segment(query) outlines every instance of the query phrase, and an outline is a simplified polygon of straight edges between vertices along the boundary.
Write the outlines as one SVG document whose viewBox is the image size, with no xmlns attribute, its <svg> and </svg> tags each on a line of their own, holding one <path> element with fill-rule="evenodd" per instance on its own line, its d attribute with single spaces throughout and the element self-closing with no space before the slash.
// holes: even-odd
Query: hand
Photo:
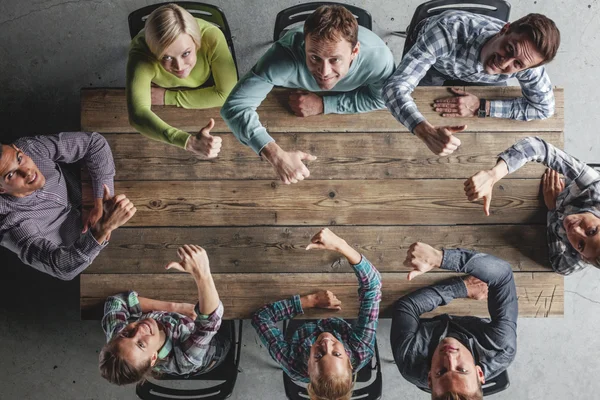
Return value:
<svg viewBox="0 0 600 400">
<path fill-rule="evenodd" d="M 478 300 L 483 300 L 487 299 L 488 295 L 488 285 L 484 282 L 477 278 L 473 276 L 468 276 L 462 279 L 467 289 L 467 297 L 471 299 Z"/>
<path fill-rule="evenodd" d="M 542 178 L 542 184 L 544 201 L 548 210 L 554 210 L 556 207 L 556 203 L 558 195 L 563 191 L 565 187 L 565 183 L 560 177 L 559 173 L 551 169 L 547 169 L 544 174 Z"/>
<path fill-rule="evenodd" d="M 317 292 L 310 295 L 301 297 L 302 308 L 319 308 L 328 309 L 341 310 L 341 301 L 330 291 L 323 290 L 318 292 Z"/>
<path fill-rule="evenodd" d="M 434 100 L 434 107 L 435 111 L 440 113 L 444 117 L 472 117 L 477 116 L 480 103 L 480 99 L 477 97 L 459 88 L 451 88 L 450 90 L 458 97 L 453 97 Z"/>
<path fill-rule="evenodd" d="M 316 234 L 311 238 L 311 242 L 306 248 L 306 250 L 315 249 L 324 249 L 329 250 L 338 251 L 347 245 L 346 241 L 342 239 L 335 234 L 328 228 L 323 228 Z"/>
<path fill-rule="evenodd" d="M 197 318 L 197 314 L 195 312 L 195 306 L 194 304 L 186 303 L 174 303 L 175 308 L 174 312 L 184 315 L 194 320 Z"/>
<path fill-rule="evenodd" d="M 452 154 L 461 144 L 460 140 L 452 134 L 454 134 L 465 130 L 467 126 L 466 125 L 456 126 L 434 127 L 428 124 L 426 125 L 421 125 L 426 122 L 422 122 L 415 129 L 415 135 L 421 139 L 433 153 L 439 156 L 446 156 Z"/>
<path fill-rule="evenodd" d="M 310 176 L 310 172 L 306 166 L 302 161 L 307 160 L 311 161 L 316 160 L 317 157 L 301 151 L 295 151 L 287 152 L 281 149 L 275 142 L 271 142 L 264 147 L 262 154 L 264 155 L 274 168 L 281 181 L 285 184 L 296 183 Z"/>
<path fill-rule="evenodd" d="M 194 153 L 204 158 L 209 159 L 216 158 L 221 150 L 222 142 L 222 138 L 217 136 L 210 135 L 210 131 L 214 128 L 214 119 L 211 118 L 208 124 L 200 130 L 198 134 L 189 138 L 186 144 L 185 149 Z"/>
<path fill-rule="evenodd" d="M 165 89 L 161 87 L 152 86 L 151 89 L 151 104 L 154 105 L 164 105 L 164 101 L 165 97 L 166 89 Z"/>
<path fill-rule="evenodd" d="M 295 115 L 302 117 L 306 117 L 321 114 L 324 112 L 324 105 L 322 97 L 313 93 L 298 91 L 294 91 L 289 96 L 289 104 L 292 111 Z"/>
<path fill-rule="evenodd" d="M 409 248 L 407 252 L 407 256 L 404 262 L 404 266 L 414 269 L 406 276 L 409 281 L 420 275 L 421 275 L 435 268 L 439 268 L 441 265 L 443 257 L 443 252 L 434 248 L 427 244 L 420 242 L 414 242 Z"/>
<path fill-rule="evenodd" d="M 89 228 L 95 226 L 102 217 L 103 213 L 103 206 L 104 198 L 99 198 L 95 200 L 94 207 L 84 219 L 83 228 L 82 233 L 85 234 Z"/>
<path fill-rule="evenodd" d="M 483 198 L 484 204 L 484 211 L 486 216 L 490 216 L 490 206 L 492 198 L 493 187 L 496 182 L 496 178 L 494 172 L 491 170 L 485 170 L 479 172 L 464 182 L 464 191 L 469 201 L 476 201 Z"/>
<path fill-rule="evenodd" d="M 104 184 L 103 209 L 103 216 L 92 228 L 92 233 L 98 242 L 102 243 L 110 238 L 111 232 L 124 224 L 135 215 L 137 209 L 129 199 L 123 194 L 111 197 L 109 188 Z"/>
<path fill-rule="evenodd" d="M 167 270 L 171 268 L 194 275 L 196 277 L 204 277 L 210 275 L 210 267 L 207 252 L 199 246 L 195 245 L 185 245 L 176 250 L 180 258 L 179 262 L 173 261 L 166 265 Z"/>
</svg>

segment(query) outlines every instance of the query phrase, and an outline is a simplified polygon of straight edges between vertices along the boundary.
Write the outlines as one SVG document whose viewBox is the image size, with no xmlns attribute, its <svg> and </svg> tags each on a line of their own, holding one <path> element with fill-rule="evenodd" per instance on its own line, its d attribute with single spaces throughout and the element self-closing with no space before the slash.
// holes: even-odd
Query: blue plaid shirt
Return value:
<svg viewBox="0 0 600 400">
<path fill-rule="evenodd" d="M 221 324 L 224 310 L 222 302 L 211 315 L 200 314 L 197 303 L 195 309 L 197 316 L 195 321 L 188 317 L 177 313 L 161 311 L 154 311 L 143 314 L 139 302 L 137 292 L 131 291 L 108 297 L 104 306 L 104 316 L 102 320 L 102 326 L 108 342 L 114 337 L 132 320 L 138 320 L 152 318 L 165 328 L 166 342 L 158 353 L 159 360 L 154 367 L 154 371 L 161 373 L 184 375 L 210 368 L 212 361 L 217 361 L 226 355 L 226 349 L 229 344 L 217 334 Z"/>
<path fill-rule="evenodd" d="M 539 138 L 535 137 L 528 137 L 520 141 L 498 156 L 507 163 L 509 173 L 516 171 L 528 162 L 533 161 L 540 162 L 564 175 L 566 179 L 566 188 L 558 195 L 555 209 L 547 212 L 547 235 L 550 261 L 553 268 L 557 273 L 567 275 L 580 270 L 589 265 L 571 245 L 567 237 L 563 224 L 563 220 L 567 215 L 589 212 L 600 218 L 600 174 L 589 166 Z"/>
<path fill-rule="evenodd" d="M 269 304 L 256 312 L 252 319 L 252 323 L 262 342 L 268 349 L 273 359 L 279 363 L 285 372 L 294 380 L 305 382 L 309 382 L 308 369 L 308 361 L 311 347 L 321 333 L 326 332 L 332 333 L 344 346 L 352 365 L 353 371 L 358 371 L 368 363 L 374 355 L 375 337 L 378 323 L 379 305 L 381 298 L 381 278 L 379 273 L 363 255 L 360 263 L 352 266 L 359 281 L 359 294 L 360 308 L 357 322 L 354 327 L 340 318 L 329 318 L 320 320 L 314 323 L 307 323 L 298 328 L 290 340 L 286 340 L 276 324 L 279 321 L 290 319 L 303 312 L 299 296 Z"/>
<path fill-rule="evenodd" d="M 448 11 L 425 20 L 415 44 L 403 58 L 397 69 L 384 85 L 383 94 L 386 105 L 396 119 L 412 132 L 417 125 L 425 120 L 411 96 L 412 92 L 431 67 L 449 79 L 456 79 L 468 82 L 493 83 L 503 82 L 515 77 L 521 85 L 523 97 L 514 99 L 494 100 L 490 101 L 490 117 L 517 119 L 524 121 L 549 118 L 554 112 L 554 96 L 550 80 L 543 66 L 527 69 L 514 74 L 501 74 L 491 75 L 485 72 L 484 66 L 480 60 L 480 53 L 485 43 L 501 30 L 505 22 L 491 17 L 460 11 Z"/>
</svg>

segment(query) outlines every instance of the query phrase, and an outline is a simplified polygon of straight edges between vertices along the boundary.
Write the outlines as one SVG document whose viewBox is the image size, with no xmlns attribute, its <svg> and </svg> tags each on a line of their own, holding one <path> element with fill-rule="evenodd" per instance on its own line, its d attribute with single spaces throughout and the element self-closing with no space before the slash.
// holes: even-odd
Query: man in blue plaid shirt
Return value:
<svg viewBox="0 0 600 400">
<path fill-rule="evenodd" d="M 278 321 L 288 320 L 310 308 L 326 308 L 334 310 L 341 310 L 341 303 L 331 291 L 322 291 L 306 296 L 296 296 L 267 305 L 256 312 L 251 321 L 262 342 L 266 346 L 274 360 L 280 364 L 286 373 L 293 379 L 309 383 L 308 392 L 312 398 L 348 398 L 352 391 L 353 381 L 353 374 L 366 365 L 374 355 L 376 330 L 378 325 L 379 305 L 381 298 L 381 278 L 379 273 L 367 259 L 326 227 L 313 237 L 307 249 L 324 249 L 336 251 L 346 257 L 351 265 L 359 281 L 359 313 L 357 321 L 353 326 L 339 318 L 328 318 L 305 324 L 299 327 L 290 338 L 286 338 L 276 325 Z"/>
<path fill-rule="evenodd" d="M 477 83 L 496 84 L 514 77 L 520 82 L 523 94 L 521 98 L 497 100 L 481 99 L 458 88 L 451 88 L 456 97 L 435 100 L 434 109 L 444 117 L 486 117 L 509 118 L 524 121 L 549 118 L 554 112 L 554 97 L 551 83 L 543 65 L 551 61 L 556 55 L 560 42 L 560 34 L 554 22 L 541 14 L 530 14 L 512 23 L 506 23 L 492 17 L 460 11 L 448 11 L 424 20 L 416 27 L 415 43 L 402 60 L 396 71 L 384 85 L 383 96 L 387 106 L 396 119 L 422 140 L 436 155 L 445 156 L 450 154 L 460 146 L 460 140 L 452 135 L 463 130 L 467 126 L 432 126 L 418 110 L 410 94 L 418 84 L 441 85 L 448 79 Z"/>
</svg>

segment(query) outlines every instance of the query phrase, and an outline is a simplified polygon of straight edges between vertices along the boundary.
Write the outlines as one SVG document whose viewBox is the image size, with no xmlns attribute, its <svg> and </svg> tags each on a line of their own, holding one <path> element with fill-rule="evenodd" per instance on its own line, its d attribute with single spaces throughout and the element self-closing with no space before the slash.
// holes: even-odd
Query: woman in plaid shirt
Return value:
<svg viewBox="0 0 600 400">
<path fill-rule="evenodd" d="M 331 291 L 323 291 L 303 296 L 296 296 L 267 305 L 255 313 L 252 319 L 252 323 L 264 345 L 268 348 L 271 355 L 291 378 L 308 383 L 308 391 L 312 399 L 349 399 L 352 393 L 353 381 L 353 373 L 359 370 L 370 361 L 374 353 L 375 339 L 381 296 L 381 276 L 368 260 L 326 227 L 313 237 L 307 249 L 324 249 L 336 251 L 346 257 L 351 265 L 359 281 L 359 297 L 360 305 L 358 319 L 353 326 L 339 318 L 329 318 L 307 323 L 298 328 L 290 339 L 286 339 L 275 323 L 279 321 L 290 319 L 299 314 L 303 314 L 306 308 L 323 308 L 341 310 L 341 303 Z"/>
<path fill-rule="evenodd" d="M 196 245 L 185 245 L 177 250 L 182 261 L 169 263 L 166 268 L 171 268 L 189 273 L 195 280 L 198 291 L 198 302 L 195 306 L 191 304 L 164 302 L 140 297 L 133 291 L 109 297 L 105 304 L 105 313 L 102 323 L 108 342 L 100 353 L 100 370 L 103 377 L 115 384 L 122 385 L 140 381 L 152 371 L 163 373 L 182 375 L 193 373 L 205 373 L 217 367 L 225 358 L 230 346 L 229 339 L 217 334 L 223 316 L 223 305 L 216 290 L 209 268 L 209 261 L 205 250 Z M 129 319 L 136 320 L 128 324 Z"/>
<path fill-rule="evenodd" d="M 492 193 L 493 185 L 506 175 L 515 171 L 531 160 L 540 162 L 549 167 L 542 179 L 544 200 L 548 209 L 547 222 L 547 232 L 550 262 L 556 272 L 567 275 L 580 270 L 589 265 L 600 267 L 600 237 L 599 233 L 600 221 L 600 175 L 597 171 L 541 139 L 536 137 L 529 137 L 520 141 L 499 155 L 499 159 L 495 167 L 490 170 L 479 172 L 465 182 L 465 192 L 470 201 L 484 199 L 484 211 L 488 216 Z M 566 185 L 558 175 L 565 175 Z"/>
</svg>

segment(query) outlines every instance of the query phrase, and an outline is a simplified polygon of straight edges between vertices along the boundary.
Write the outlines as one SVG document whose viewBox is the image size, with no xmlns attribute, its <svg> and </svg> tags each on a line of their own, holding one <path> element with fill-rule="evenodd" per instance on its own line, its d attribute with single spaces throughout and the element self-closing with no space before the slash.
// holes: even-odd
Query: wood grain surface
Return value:
<svg viewBox="0 0 600 400">
<path fill-rule="evenodd" d="M 113 232 L 110 245 L 103 250 L 86 272 L 102 274 L 156 274 L 171 273 L 163 268 L 168 262 L 177 259 L 176 249 L 185 244 L 198 244 L 208 251 L 212 273 L 346 273 L 351 271 L 346 259 L 335 252 L 305 249 L 311 238 L 318 231 L 318 227 L 261 227 L 177 228 L 122 228 Z M 409 246 L 416 241 L 424 242 L 438 248 L 466 248 L 494 255 L 509 262 L 515 271 L 540 272 L 549 272 L 545 225 L 492 225 L 468 226 L 364 226 L 360 227 L 336 226 L 332 230 L 363 254 L 382 272 L 395 272 L 408 270 L 403 264 Z"/>
<path fill-rule="evenodd" d="M 335 315 L 344 318 L 355 318 L 358 313 L 357 281 L 354 273 L 338 274 L 305 274 L 290 273 L 286 274 L 216 274 L 214 278 L 217 289 L 222 295 L 226 319 L 250 318 L 254 312 L 265 304 L 299 294 L 307 294 L 324 289 L 331 290 L 342 302 L 342 310 L 336 313 L 326 310 L 310 310 L 298 318 L 321 318 Z M 101 318 L 100 310 L 107 296 L 129 290 L 136 290 L 140 296 L 163 300 L 185 302 L 197 302 L 197 291 L 193 279 L 187 274 L 175 273 L 170 276 L 162 275 L 148 274 L 86 274 L 81 276 L 80 305 L 83 319 L 96 319 Z M 556 274 L 518 272 L 514 274 L 519 301 L 519 317 L 549 317 L 562 316 L 563 312 L 564 282 L 563 277 Z M 381 317 L 391 317 L 393 304 L 400 297 L 417 289 L 450 277 L 455 274 L 446 273 L 426 274 L 412 281 L 407 281 L 404 273 L 383 273 L 382 278 L 382 288 Z M 454 300 L 447 306 L 436 309 L 434 313 L 424 315 L 429 316 L 442 314 L 488 316 L 486 302 L 467 299 Z"/>
<path fill-rule="evenodd" d="M 296 150 L 304 151 L 319 157 L 309 164 L 311 179 L 386 179 L 467 178 L 481 170 L 490 168 L 496 163 L 497 155 L 518 141 L 535 133 L 530 132 L 478 133 L 473 132 L 457 134 L 462 143 L 458 150 L 448 157 L 437 157 L 416 137 L 407 133 L 370 133 L 277 133 L 272 136 L 282 148 L 289 151 Z M 228 133 L 219 135 L 223 138 L 223 146 L 218 158 L 210 160 L 203 160 L 184 150 L 153 141 L 139 134 L 105 134 L 113 153 L 116 170 L 116 180 L 120 181 L 220 180 L 277 179 L 276 175 L 270 163 L 258 156 L 249 148 L 239 143 L 235 137 Z M 539 178 L 544 170 L 544 165 L 531 163 L 505 178 Z M 562 148 L 563 138 L 561 132 L 545 132 L 543 138 L 550 143 Z M 84 172 L 84 179 L 89 180 L 89 176 Z"/>
<path fill-rule="evenodd" d="M 407 132 L 406 128 L 395 120 L 393 116 L 386 110 L 350 115 L 330 114 L 303 118 L 297 117 L 290 112 L 287 103 L 289 89 L 274 89 L 258 108 L 261 123 L 271 132 Z M 506 119 L 488 118 L 443 118 L 434 111 L 431 105 L 435 99 L 452 96 L 448 88 L 438 87 L 417 87 L 412 94 L 419 110 L 430 123 L 441 126 L 446 125 L 450 126 L 468 124 L 468 130 L 476 132 L 493 132 L 526 131 L 535 132 L 562 131 L 564 124 L 564 93 L 562 88 L 555 88 L 556 111 L 553 117 L 543 120 L 526 122 Z M 87 131 L 96 131 L 104 133 L 123 133 L 136 131 L 129 123 L 124 89 L 94 89 L 81 89 L 81 129 Z M 205 109 L 185 109 L 172 106 L 154 106 L 153 111 L 167 123 L 192 133 L 199 131 L 212 118 L 216 119 L 214 132 L 229 132 L 228 128 L 219 115 L 219 108 Z M 488 99 L 499 99 L 521 97 L 521 87 L 467 87 L 469 92 Z"/>
<path fill-rule="evenodd" d="M 513 179 L 499 182 L 494 192 L 490 216 L 486 218 L 481 204 L 469 202 L 464 193 L 463 180 L 444 179 L 368 181 L 340 180 L 322 181 L 309 179 L 299 184 L 285 185 L 275 181 L 171 181 L 167 182 L 145 181 L 140 182 L 128 181 L 115 182 L 115 193 L 124 193 L 136 205 L 137 213 L 126 226 L 238 226 L 285 225 L 431 225 L 503 223 L 510 224 L 534 224 L 545 223 L 546 211 L 539 193 L 539 180 Z M 89 193 L 91 184 L 84 184 L 84 191 Z M 89 209 L 91 196 L 87 194 L 86 201 Z"/>
</svg>

